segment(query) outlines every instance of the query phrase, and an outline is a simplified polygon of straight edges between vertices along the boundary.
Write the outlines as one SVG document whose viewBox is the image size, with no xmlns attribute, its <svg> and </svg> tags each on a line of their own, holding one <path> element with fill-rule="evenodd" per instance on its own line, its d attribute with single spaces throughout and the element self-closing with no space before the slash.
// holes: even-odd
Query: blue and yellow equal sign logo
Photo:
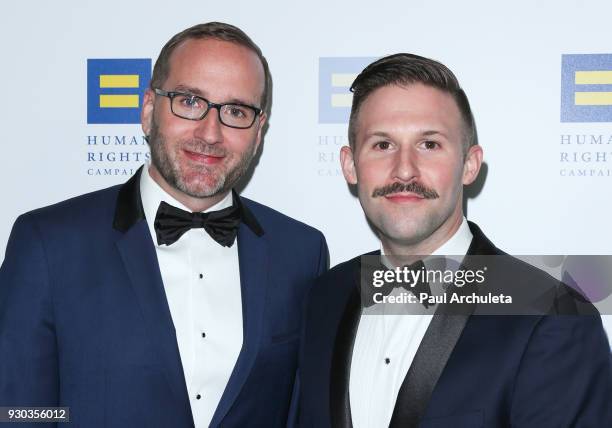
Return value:
<svg viewBox="0 0 612 428">
<path fill-rule="evenodd" d="M 612 122 L 612 54 L 572 54 L 562 56 L 561 99 L 561 122 Z"/>
<path fill-rule="evenodd" d="M 87 124 L 133 124 L 140 123 L 140 113 L 144 91 L 148 86 L 151 76 L 151 59 L 87 59 L 88 87 L 87 93 L 88 103 L 88 115 Z"/>
<path fill-rule="evenodd" d="M 331 124 L 334 123 L 347 123 L 349 118 L 352 100 L 352 94 L 349 90 L 352 83 L 356 77 L 365 67 L 376 59 L 372 57 L 321 57 L 319 60 L 319 123 Z"/>
</svg>

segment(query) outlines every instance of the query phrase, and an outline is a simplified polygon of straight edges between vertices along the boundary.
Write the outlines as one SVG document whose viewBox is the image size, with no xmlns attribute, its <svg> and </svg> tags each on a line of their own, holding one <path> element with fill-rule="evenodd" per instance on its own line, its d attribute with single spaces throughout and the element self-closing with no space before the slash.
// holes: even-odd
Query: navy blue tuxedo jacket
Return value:
<svg viewBox="0 0 612 428">
<path fill-rule="evenodd" d="M 139 173 L 125 184 L 82 196 L 19 216 L 13 228 L 0 272 L 0 406 L 70 406 L 71 424 L 58 426 L 99 427 L 193 427 L 193 421 L 174 329 L 151 236 L 145 220 L 139 190 Z M 304 297 L 313 280 L 327 268 L 327 248 L 323 235 L 314 229 L 255 202 L 240 197 L 243 219 L 237 235 L 243 310 L 243 347 L 210 426 L 237 427 L 253 426 L 284 427 L 295 407 L 291 403 L 296 387 L 297 355 Z"/>
<path fill-rule="evenodd" d="M 609 345 L 598 314 L 588 311 L 592 315 L 554 315 L 530 316 L 476 315 L 470 311 L 460 314 L 435 314 L 399 391 L 390 426 L 395 427 L 450 428 L 472 427 L 612 427 L 612 365 Z M 356 258 L 335 267 L 318 279 L 309 295 L 300 350 L 300 427 L 352 427 L 349 393 L 349 379 L 353 345 L 361 313 L 359 292 L 360 260 Z M 502 261 L 506 264 L 500 272 L 514 286 L 557 287 L 552 278 L 540 271 L 508 255 Z M 473 238 L 468 255 L 504 255 L 484 235 L 475 224 L 470 223 Z M 571 302 L 560 294 L 554 298 L 556 307 L 566 307 L 553 313 L 572 313 Z"/>
</svg>

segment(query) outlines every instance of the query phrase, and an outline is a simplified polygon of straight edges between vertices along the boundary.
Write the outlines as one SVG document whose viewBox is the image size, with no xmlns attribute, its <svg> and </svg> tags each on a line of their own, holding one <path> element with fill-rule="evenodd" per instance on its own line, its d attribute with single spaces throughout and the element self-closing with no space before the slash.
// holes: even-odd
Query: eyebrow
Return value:
<svg viewBox="0 0 612 428">
<path fill-rule="evenodd" d="M 423 136 L 425 136 L 440 135 L 445 138 L 448 139 L 448 136 L 442 132 L 440 131 L 433 130 L 429 130 L 422 133 Z"/>
<path fill-rule="evenodd" d="M 199 89 L 195 87 L 192 87 L 185 85 L 180 84 L 175 87 L 174 91 L 180 92 L 184 92 L 202 97 L 203 98 L 208 99 L 204 93 L 204 92 Z M 250 103 L 242 99 L 236 98 L 231 98 L 220 103 L 221 104 L 241 104 L 249 106 L 255 106 L 255 103 Z"/>
<path fill-rule="evenodd" d="M 378 132 L 374 132 L 368 135 L 368 137 L 378 137 L 387 138 L 391 138 L 390 134 L 387 133 L 383 131 L 376 131 Z"/>
<path fill-rule="evenodd" d="M 447 135 L 440 131 L 434 130 L 428 130 L 421 133 L 421 136 L 427 137 L 430 136 L 439 135 L 447 139 L 448 139 Z M 391 139 L 392 138 L 391 134 L 388 133 L 383 131 L 379 131 L 371 133 L 367 136 L 372 137 L 378 137 L 387 138 Z"/>
<path fill-rule="evenodd" d="M 204 96 L 203 92 L 200 89 L 180 84 L 174 88 L 174 91 L 181 92 L 186 92 L 195 95 L 203 97 Z"/>
</svg>

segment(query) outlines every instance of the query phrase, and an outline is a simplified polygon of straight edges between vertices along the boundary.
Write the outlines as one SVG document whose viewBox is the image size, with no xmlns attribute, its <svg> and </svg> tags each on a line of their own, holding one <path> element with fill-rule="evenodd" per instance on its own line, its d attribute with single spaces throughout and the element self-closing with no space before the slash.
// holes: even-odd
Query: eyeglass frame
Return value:
<svg viewBox="0 0 612 428">
<path fill-rule="evenodd" d="M 166 91 L 159 88 L 152 88 L 155 94 L 169 98 L 170 102 L 170 108 L 173 115 L 186 120 L 198 121 L 204 119 L 208 113 L 212 108 L 217 109 L 219 122 L 225 126 L 235 129 L 250 129 L 256 121 L 257 117 L 261 115 L 263 111 L 261 108 L 245 104 L 237 103 L 214 103 L 200 96 L 186 92 L 174 91 Z M 199 118 L 188 118 L 175 113 L 173 107 L 173 98 L 179 95 L 181 95 L 202 100 L 207 104 L 207 108 Z M 227 105 L 245 107 L 250 109 L 255 112 L 252 123 L 246 127 L 240 127 L 226 124 L 221 117 L 221 108 Z"/>
</svg>

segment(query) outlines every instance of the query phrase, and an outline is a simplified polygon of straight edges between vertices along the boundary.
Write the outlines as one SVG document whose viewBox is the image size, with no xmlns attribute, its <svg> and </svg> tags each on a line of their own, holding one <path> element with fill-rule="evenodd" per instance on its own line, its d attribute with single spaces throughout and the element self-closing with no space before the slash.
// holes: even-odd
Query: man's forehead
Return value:
<svg viewBox="0 0 612 428">
<path fill-rule="evenodd" d="M 418 126 L 422 132 L 444 132 L 449 135 L 454 129 L 461 130 L 463 126 L 461 113 L 455 100 L 452 95 L 437 88 L 418 83 L 407 85 L 389 85 L 378 88 L 368 95 L 363 101 L 359 109 L 356 119 L 357 130 L 368 128 L 372 132 L 384 132 L 386 127 L 402 127 Z"/>
<path fill-rule="evenodd" d="M 257 54 L 250 48 L 236 42 L 207 37 L 208 38 L 193 38 L 185 40 L 178 44 L 170 55 L 169 60 L 170 72 L 172 72 L 172 66 L 179 62 L 183 61 L 191 64 L 193 68 L 200 66 L 212 67 L 217 66 L 231 66 L 231 70 L 243 68 L 249 69 L 250 74 L 259 74 L 263 80 L 264 74 L 263 65 Z"/>
<path fill-rule="evenodd" d="M 247 104 L 258 104 L 265 87 L 265 78 L 262 64 L 255 52 L 239 44 L 210 38 L 204 39 L 188 39 L 177 46 L 170 57 L 169 64 L 169 71 L 165 84 L 165 89 L 190 93 L 207 98 L 213 97 L 212 102 L 239 102 Z"/>
<path fill-rule="evenodd" d="M 405 85 L 387 85 L 376 89 L 366 97 L 361 106 L 360 111 L 369 109 L 373 112 L 380 111 L 387 112 L 391 111 L 404 112 L 427 112 L 433 115 L 442 109 L 442 113 L 459 113 L 459 108 L 455 100 L 452 95 L 438 88 L 420 83 Z"/>
<path fill-rule="evenodd" d="M 202 37 L 198 38 L 187 38 L 176 45 L 172 52 L 171 57 L 182 51 L 189 50 L 198 50 L 211 52 L 215 50 L 225 51 L 234 50 L 244 50 L 252 53 L 252 51 L 238 42 L 224 40 L 214 37 Z"/>
</svg>

